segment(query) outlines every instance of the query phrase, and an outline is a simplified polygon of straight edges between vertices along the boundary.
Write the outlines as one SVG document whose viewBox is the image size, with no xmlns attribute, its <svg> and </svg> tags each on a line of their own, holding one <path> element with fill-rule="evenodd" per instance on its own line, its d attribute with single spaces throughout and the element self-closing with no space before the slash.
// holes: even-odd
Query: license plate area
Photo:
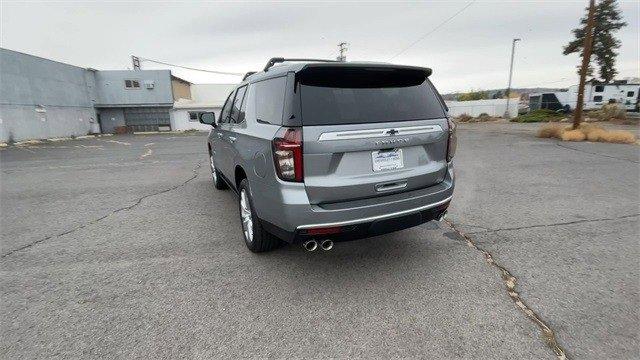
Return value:
<svg viewBox="0 0 640 360">
<path fill-rule="evenodd" d="M 404 168 L 402 149 L 395 148 L 397 149 L 389 149 L 373 151 L 372 154 L 372 167 L 374 172 L 392 170 Z"/>
</svg>

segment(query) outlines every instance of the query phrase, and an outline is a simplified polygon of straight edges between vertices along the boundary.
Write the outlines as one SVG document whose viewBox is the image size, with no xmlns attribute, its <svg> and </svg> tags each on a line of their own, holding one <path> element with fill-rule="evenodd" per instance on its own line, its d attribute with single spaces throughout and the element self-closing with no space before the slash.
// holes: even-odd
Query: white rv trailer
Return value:
<svg viewBox="0 0 640 360">
<path fill-rule="evenodd" d="M 626 80 L 603 84 L 592 82 L 585 84 L 584 103 L 584 110 L 594 110 L 599 109 L 611 100 L 615 100 L 615 102 L 622 105 L 629 111 L 637 111 L 640 89 L 640 81 L 633 81 L 632 83 Z M 559 110 L 563 109 L 568 110 L 573 110 L 577 104 L 578 85 L 572 85 L 565 91 L 545 93 L 532 93 L 529 97 L 529 106 L 530 110 L 542 109 Z"/>
</svg>

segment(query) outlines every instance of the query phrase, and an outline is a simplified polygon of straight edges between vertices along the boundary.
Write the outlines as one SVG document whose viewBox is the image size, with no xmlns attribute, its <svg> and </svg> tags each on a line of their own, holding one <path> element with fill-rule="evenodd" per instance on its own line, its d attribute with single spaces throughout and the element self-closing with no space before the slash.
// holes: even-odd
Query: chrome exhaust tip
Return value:
<svg viewBox="0 0 640 360">
<path fill-rule="evenodd" d="M 321 247 L 324 251 L 328 251 L 332 249 L 334 245 L 333 241 L 328 239 L 323 241 L 322 240 Z"/>
<path fill-rule="evenodd" d="M 303 245 L 304 249 L 310 252 L 317 250 L 318 244 L 315 240 L 310 240 L 303 243 Z"/>
<path fill-rule="evenodd" d="M 438 216 L 437 221 L 441 222 L 444 221 L 447 214 L 447 211 L 444 211 Z"/>
</svg>

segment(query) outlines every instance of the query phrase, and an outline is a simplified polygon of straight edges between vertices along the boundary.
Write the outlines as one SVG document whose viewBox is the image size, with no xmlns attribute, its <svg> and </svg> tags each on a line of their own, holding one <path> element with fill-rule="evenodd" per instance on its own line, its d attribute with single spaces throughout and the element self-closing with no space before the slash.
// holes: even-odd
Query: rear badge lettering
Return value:
<svg viewBox="0 0 640 360">
<path fill-rule="evenodd" d="M 375 145 L 381 145 L 396 144 L 407 143 L 409 142 L 409 138 L 398 138 L 394 139 L 384 140 L 379 140 L 374 142 Z"/>
</svg>

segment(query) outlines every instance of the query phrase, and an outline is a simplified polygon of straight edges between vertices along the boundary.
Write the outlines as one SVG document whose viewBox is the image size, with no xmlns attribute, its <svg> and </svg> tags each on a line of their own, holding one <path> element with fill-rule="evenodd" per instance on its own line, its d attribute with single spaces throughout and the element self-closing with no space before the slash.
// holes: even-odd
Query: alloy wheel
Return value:
<svg viewBox="0 0 640 360">
<path fill-rule="evenodd" d="M 245 189 L 242 189 L 240 195 L 240 208 L 243 231 L 245 238 L 248 242 L 253 242 L 253 223 L 251 209 L 249 200 Z"/>
<path fill-rule="evenodd" d="M 217 177 L 217 173 L 215 168 L 213 155 L 210 155 L 210 164 L 212 175 L 212 177 L 215 184 L 218 180 Z"/>
</svg>

